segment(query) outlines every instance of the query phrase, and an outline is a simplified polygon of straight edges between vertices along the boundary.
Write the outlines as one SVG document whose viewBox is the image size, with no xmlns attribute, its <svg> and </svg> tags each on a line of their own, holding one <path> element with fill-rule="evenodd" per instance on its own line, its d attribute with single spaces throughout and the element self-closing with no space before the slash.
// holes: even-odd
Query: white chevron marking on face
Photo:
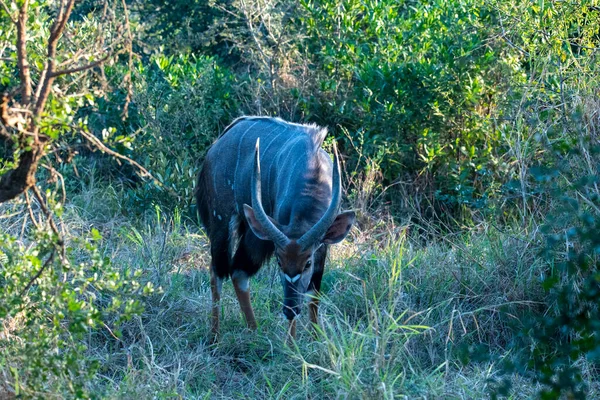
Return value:
<svg viewBox="0 0 600 400">
<path fill-rule="evenodd" d="M 292 278 L 293 277 L 290 277 L 286 274 L 284 274 L 285 279 L 289 282 L 291 283 L 295 283 L 296 282 L 300 279 L 301 275 L 302 274 L 299 274 Z"/>
</svg>

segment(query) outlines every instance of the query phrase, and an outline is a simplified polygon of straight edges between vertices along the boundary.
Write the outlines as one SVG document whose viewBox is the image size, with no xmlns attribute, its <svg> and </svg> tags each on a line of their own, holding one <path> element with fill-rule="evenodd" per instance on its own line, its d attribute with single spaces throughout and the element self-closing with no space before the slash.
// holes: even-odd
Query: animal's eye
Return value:
<svg viewBox="0 0 600 400">
<path fill-rule="evenodd" d="M 306 264 L 304 268 L 305 271 L 309 269 L 311 267 L 312 263 L 310 260 L 306 263 Z"/>
</svg>

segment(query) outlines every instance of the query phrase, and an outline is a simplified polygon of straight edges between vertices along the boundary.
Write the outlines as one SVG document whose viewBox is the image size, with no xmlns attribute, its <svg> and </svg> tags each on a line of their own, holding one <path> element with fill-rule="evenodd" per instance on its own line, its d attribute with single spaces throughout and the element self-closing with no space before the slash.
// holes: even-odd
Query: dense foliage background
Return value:
<svg viewBox="0 0 600 400">
<path fill-rule="evenodd" d="M 15 188 L 7 186 L 32 154 L 40 154 L 32 170 L 36 179 L 13 198 L 0 200 L 0 397 L 187 398 L 479 398 L 483 396 L 597 398 L 600 351 L 600 195 L 598 170 L 600 158 L 600 4 L 594 0 L 564 2 L 500 0 L 322 0 L 60 1 L 0 0 L 0 89 L 2 96 L 0 148 L 0 195 Z M 207 240 L 198 224 L 193 197 L 195 178 L 208 147 L 235 117 L 254 114 L 277 116 L 296 122 L 313 122 L 329 128 L 328 148 L 335 139 L 343 155 L 346 207 L 358 210 L 359 220 L 348 241 L 333 249 L 323 292 L 323 326 L 315 338 L 302 333 L 295 347 L 284 345 L 279 290 L 273 283 L 275 267 L 264 268 L 252 283 L 260 328 L 256 334 L 244 331 L 233 296 L 225 288 L 223 338 L 217 346 L 208 341 L 209 290 Z"/>
</svg>

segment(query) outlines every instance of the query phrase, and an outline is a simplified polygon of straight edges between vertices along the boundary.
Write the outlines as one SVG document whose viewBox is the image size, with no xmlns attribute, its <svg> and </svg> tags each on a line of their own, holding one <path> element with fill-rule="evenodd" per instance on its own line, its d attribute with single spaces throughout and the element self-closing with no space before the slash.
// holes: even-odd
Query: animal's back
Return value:
<svg viewBox="0 0 600 400">
<path fill-rule="evenodd" d="M 260 117 L 243 117 L 234 121 L 211 147 L 208 152 L 199 175 L 196 195 L 200 217 L 210 237 L 219 234 L 223 227 L 227 226 L 234 214 L 242 214 L 241 208 L 244 203 L 251 204 L 250 186 L 255 144 L 260 137 L 260 152 L 263 188 L 263 195 L 266 199 L 265 204 L 265 212 L 272 214 L 272 206 L 265 195 L 272 187 L 271 183 L 273 179 L 271 175 L 274 166 L 286 162 L 289 157 L 301 156 L 292 150 L 305 147 L 308 152 L 318 151 L 327 131 L 316 126 L 288 123 L 276 118 Z"/>
</svg>

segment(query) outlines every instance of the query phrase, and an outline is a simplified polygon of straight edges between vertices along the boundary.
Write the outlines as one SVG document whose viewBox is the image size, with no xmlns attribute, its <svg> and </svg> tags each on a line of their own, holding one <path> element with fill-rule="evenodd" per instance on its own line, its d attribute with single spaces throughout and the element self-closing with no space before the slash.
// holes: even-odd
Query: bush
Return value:
<svg viewBox="0 0 600 400">
<path fill-rule="evenodd" d="M 125 271 L 111 264 L 108 258 L 102 257 L 96 246 L 101 239 L 99 232 L 93 229 L 85 235 L 71 239 L 64 253 L 56 244 L 57 239 L 49 228 L 31 231 L 32 242 L 23 242 L 6 233 L 0 234 L 0 318 L 3 328 L 0 338 L 0 370 L 11 378 L 4 380 L 0 393 L 28 397 L 44 397 L 50 393 L 79 398 L 89 396 L 89 383 L 99 366 L 96 360 L 85 356 L 86 347 L 82 340 L 93 331 L 107 329 L 118 334 L 119 324 L 141 311 L 140 294 L 152 292 L 152 284 L 143 287 L 138 283 L 139 272 Z"/>
<path fill-rule="evenodd" d="M 140 110 L 143 131 L 136 140 L 134 155 L 161 182 L 161 190 L 182 206 L 188 206 L 192 200 L 196 174 L 202 157 L 223 128 L 231 121 L 236 113 L 236 104 L 232 95 L 232 78 L 228 71 L 220 67 L 214 58 L 189 55 L 182 55 L 178 57 L 153 56 L 150 66 L 139 66 L 140 81 L 136 83 L 136 94 L 134 101 Z M 143 192 L 137 195 L 145 196 Z"/>
<path fill-rule="evenodd" d="M 407 175 L 413 179 L 419 173 L 426 172 L 426 178 L 421 180 L 423 187 L 438 200 L 450 205 L 463 204 L 482 208 L 487 196 L 494 194 L 498 187 L 494 182 L 503 176 L 502 164 L 497 162 L 504 150 L 501 136 L 495 128 L 493 118 L 504 88 L 519 71 L 518 59 L 511 56 L 503 43 L 490 39 L 496 16 L 484 3 L 477 1 L 398 2 L 394 1 L 372 2 L 319 0 L 302 2 L 305 14 L 301 22 L 309 34 L 306 44 L 307 53 L 314 55 L 313 62 L 319 71 L 320 97 L 304 99 L 305 111 L 309 117 L 332 127 L 343 126 L 354 136 L 358 132 L 363 138 L 365 155 L 380 165 L 386 182 L 391 183 Z"/>
<path fill-rule="evenodd" d="M 139 162 L 155 177 L 156 181 L 141 185 L 133 169 L 117 167 L 111 160 L 103 160 L 100 164 L 108 176 L 122 176 L 128 184 L 129 211 L 150 209 L 154 203 L 187 209 L 191 204 L 199 162 L 220 131 L 233 119 L 237 112 L 237 106 L 232 94 L 233 79 L 230 73 L 219 65 L 213 57 L 188 55 L 172 56 L 155 55 L 151 57 L 149 64 L 137 62 L 133 78 L 134 89 L 127 117 L 121 118 L 123 105 L 127 94 L 118 88 L 108 95 L 99 100 L 89 116 L 92 131 L 111 147 Z M 109 79 L 118 81 L 126 73 L 120 65 L 105 71 Z"/>
</svg>

